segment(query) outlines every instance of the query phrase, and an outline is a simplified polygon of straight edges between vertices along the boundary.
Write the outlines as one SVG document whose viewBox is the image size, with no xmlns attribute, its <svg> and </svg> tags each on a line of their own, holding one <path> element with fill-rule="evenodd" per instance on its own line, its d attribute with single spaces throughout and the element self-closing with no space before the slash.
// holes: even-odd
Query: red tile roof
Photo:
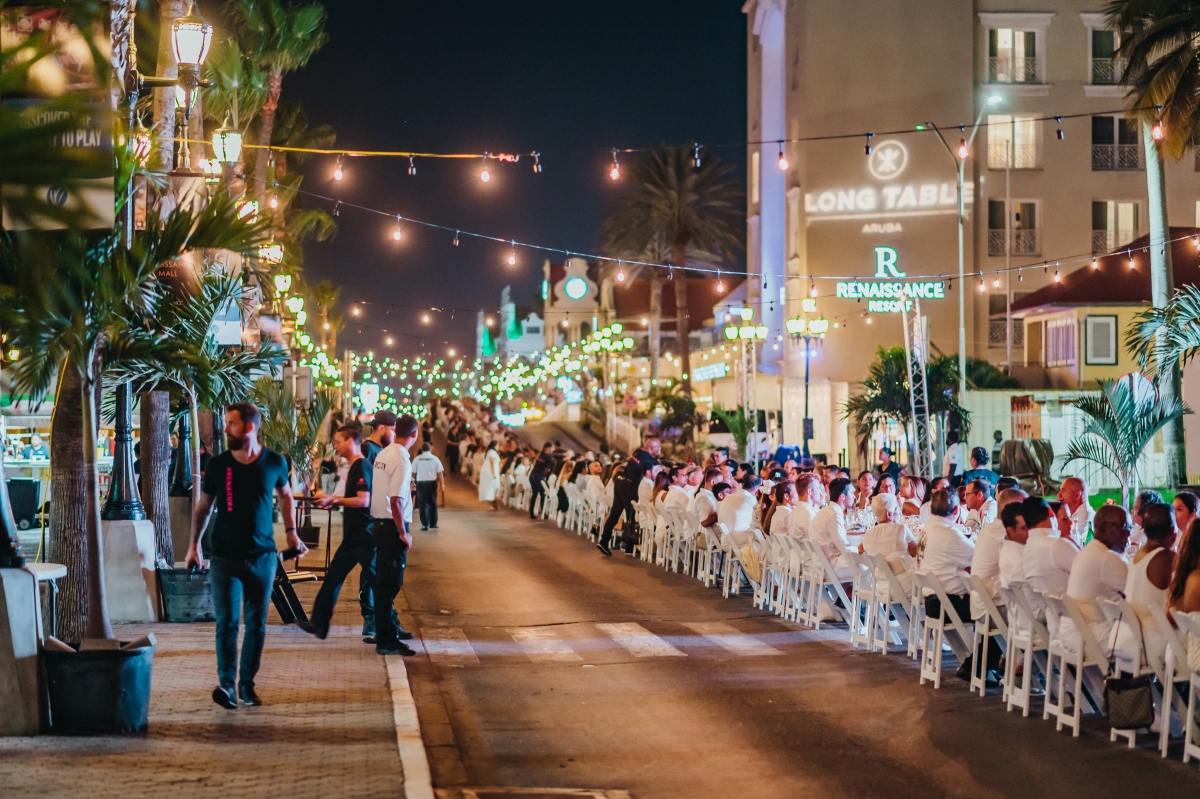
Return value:
<svg viewBox="0 0 1200 799">
<path fill-rule="evenodd" d="M 1121 248 L 1096 258 L 1097 269 L 1093 269 L 1091 260 L 1063 276 L 1060 283 L 1053 283 L 1012 303 L 1013 312 L 1051 306 L 1079 306 L 1134 305 L 1149 303 L 1151 298 L 1149 235 L 1145 235 Z M 1200 283 L 1200 248 L 1196 247 L 1195 238 L 1200 232 L 1197 228 L 1171 227 L 1170 235 L 1175 288 Z M 1130 256 L 1134 263 L 1134 269 L 1129 267 Z"/>
</svg>

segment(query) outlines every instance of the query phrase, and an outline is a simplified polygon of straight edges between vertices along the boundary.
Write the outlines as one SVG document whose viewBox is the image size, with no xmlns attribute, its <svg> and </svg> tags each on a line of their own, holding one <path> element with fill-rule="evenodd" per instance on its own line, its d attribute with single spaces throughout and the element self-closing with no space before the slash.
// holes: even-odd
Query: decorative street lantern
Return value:
<svg viewBox="0 0 1200 799">
<path fill-rule="evenodd" d="M 274 266 L 282 263 L 284 255 L 284 248 L 282 244 L 272 241 L 259 247 L 259 259 Z M 289 278 L 289 287 L 290 285 L 290 276 Z"/>
<path fill-rule="evenodd" d="M 172 26 L 172 44 L 176 60 L 181 69 L 190 68 L 197 71 L 204 62 L 211 46 L 213 34 L 213 26 L 195 13 L 195 3 L 191 3 L 187 15 L 175 20 Z"/>
<path fill-rule="evenodd" d="M 227 114 L 224 124 L 212 134 L 212 144 L 215 160 L 225 166 L 231 167 L 239 161 L 241 153 L 243 138 L 241 132 L 231 126 L 231 116 Z"/>
<path fill-rule="evenodd" d="M 289 291 L 292 284 L 292 276 L 287 273 L 280 273 L 274 276 L 274 284 L 277 291 L 281 294 L 285 294 Z"/>
</svg>

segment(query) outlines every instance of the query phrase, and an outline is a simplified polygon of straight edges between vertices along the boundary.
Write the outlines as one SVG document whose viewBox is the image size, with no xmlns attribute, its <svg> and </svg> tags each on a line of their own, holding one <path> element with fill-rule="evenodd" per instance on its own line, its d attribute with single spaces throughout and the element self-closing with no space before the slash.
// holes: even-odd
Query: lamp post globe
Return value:
<svg viewBox="0 0 1200 799">
<path fill-rule="evenodd" d="M 289 290 L 292 284 L 292 275 L 285 273 L 281 273 L 274 276 L 274 285 L 277 291 L 281 294 L 286 294 Z"/>
<path fill-rule="evenodd" d="M 213 26 L 195 12 L 195 3 L 191 3 L 186 15 L 175 20 L 172 26 L 172 45 L 176 60 L 181 68 L 188 67 L 196 71 L 204 63 L 212 43 Z"/>
<path fill-rule="evenodd" d="M 230 118 L 227 113 L 225 123 L 212 134 L 212 148 L 216 160 L 225 166 L 232 166 L 238 162 L 241 154 L 243 138 L 241 132 L 230 126 Z"/>
</svg>

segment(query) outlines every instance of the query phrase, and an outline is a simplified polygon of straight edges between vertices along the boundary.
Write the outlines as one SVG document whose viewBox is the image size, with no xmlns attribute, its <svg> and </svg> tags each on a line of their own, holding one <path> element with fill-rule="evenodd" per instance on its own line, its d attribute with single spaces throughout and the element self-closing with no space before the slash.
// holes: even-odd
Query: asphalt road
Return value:
<svg viewBox="0 0 1200 799">
<path fill-rule="evenodd" d="M 720 591 L 622 555 L 604 559 L 586 539 L 511 510 L 491 511 L 465 482 L 452 481 L 439 528 L 416 535 L 406 580 L 404 618 L 418 632 L 426 652 L 408 660 L 420 720 L 440 795 L 457 799 L 465 786 L 490 786 L 627 790 L 634 797 L 839 797 L 1184 796 L 1200 796 L 1200 766 L 1181 764 L 1177 745 L 1164 762 L 1147 735 L 1133 752 L 1110 742 L 1103 722 L 1092 720 L 1079 740 L 1055 731 L 1053 723 L 1006 712 L 998 697 L 978 698 L 948 672 L 940 690 L 918 685 L 917 665 L 902 654 L 883 656 L 850 649 L 842 626 L 813 632 L 752 608 L 748 595 L 723 599 Z"/>
</svg>

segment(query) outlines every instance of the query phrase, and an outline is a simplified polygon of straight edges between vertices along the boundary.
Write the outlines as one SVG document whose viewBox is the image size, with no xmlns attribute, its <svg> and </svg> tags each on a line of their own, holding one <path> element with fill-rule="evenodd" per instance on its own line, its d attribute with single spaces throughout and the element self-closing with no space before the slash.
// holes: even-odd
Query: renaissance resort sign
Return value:
<svg viewBox="0 0 1200 799">
<path fill-rule="evenodd" d="M 875 280 L 861 281 L 840 281 L 836 283 L 836 297 L 855 300 L 868 299 L 868 312 L 873 313 L 901 312 L 912 308 L 914 299 L 929 300 L 945 299 L 945 285 L 939 281 L 911 281 L 903 280 L 907 275 L 897 267 L 898 253 L 894 248 L 878 245 L 875 249 Z"/>
</svg>

